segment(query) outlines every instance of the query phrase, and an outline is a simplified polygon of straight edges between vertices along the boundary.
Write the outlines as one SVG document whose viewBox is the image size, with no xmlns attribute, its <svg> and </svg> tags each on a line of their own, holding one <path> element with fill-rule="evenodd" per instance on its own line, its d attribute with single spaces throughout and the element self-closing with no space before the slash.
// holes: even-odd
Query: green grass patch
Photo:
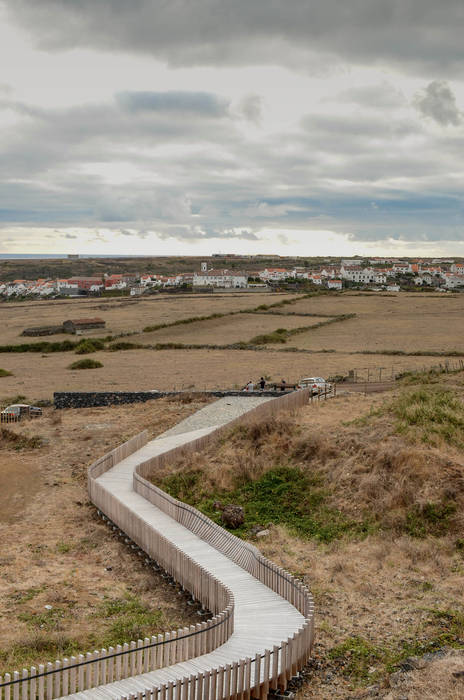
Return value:
<svg viewBox="0 0 464 700">
<path fill-rule="evenodd" d="M 399 397 L 392 402 L 390 409 L 396 419 L 396 428 L 399 433 L 432 445 L 438 445 L 442 441 L 460 447 L 464 446 L 464 404 L 454 391 L 440 387 L 428 386 L 403 392 Z"/>
<path fill-rule="evenodd" d="M 68 369 L 75 370 L 79 370 L 99 368 L 103 367 L 103 364 L 101 362 L 94 360 L 90 358 L 86 358 L 75 362 L 69 365 Z"/>
<path fill-rule="evenodd" d="M 142 639 L 153 634 L 154 630 L 160 626 L 163 618 L 161 611 L 151 609 L 134 596 L 128 596 L 121 599 L 106 600 L 102 603 L 97 611 L 97 615 L 109 621 L 110 625 L 102 640 L 103 646 L 119 644 L 132 640 Z"/>
<path fill-rule="evenodd" d="M 244 507 L 245 517 L 245 524 L 232 532 L 241 537 L 247 537 L 251 528 L 255 525 L 264 525 L 273 524 L 286 526 L 291 533 L 307 539 L 311 538 L 324 542 L 329 542 L 347 535 L 363 536 L 374 530 L 374 526 L 367 522 L 349 519 L 340 511 L 327 505 L 328 493 L 323 484 L 321 476 L 293 466 L 276 466 L 255 480 L 243 479 L 234 490 L 211 493 L 204 485 L 204 476 L 200 470 L 191 470 L 175 473 L 162 480 L 161 487 L 175 497 L 192 504 L 216 522 L 221 523 L 220 514 L 213 507 L 214 502 L 232 503 Z"/>
<path fill-rule="evenodd" d="M 0 377 L 13 376 L 13 373 L 9 371 L 2 368 L 0 368 Z"/>
</svg>

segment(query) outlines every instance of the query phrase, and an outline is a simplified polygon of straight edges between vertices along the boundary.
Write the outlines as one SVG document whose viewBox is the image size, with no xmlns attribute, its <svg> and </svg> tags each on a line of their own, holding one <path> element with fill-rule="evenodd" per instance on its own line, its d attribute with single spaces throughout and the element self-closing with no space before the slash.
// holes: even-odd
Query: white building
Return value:
<svg viewBox="0 0 464 700">
<path fill-rule="evenodd" d="M 459 275 L 463 275 L 464 273 L 464 263 L 453 263 L 450 268 L 451 272 L 452 272 Z"/>
<path fill-rule="evenodd" d="M 193 286 L 209 286 L 225 288 L 246 288 L 248 283 L 248 275 L 244 272 L 238 272 L 226 270 L 211 270 L 207 271 L 202 271 L 198 273 L 194 273 L 192 282 Z"/>
<path fill-rule="evenodd" d="M 334 289 L 341 290 L 342 288 L 342 280 L 340 279 L 328 279 L 327 282 L 327 287 L 330 289 Z"/>
<path fill-rule="evenodd" d="M 374 268 L 351 268 L 342 266 L 341 271 L 341 278 L 357 283 L 362 284 L 376 283 L 377 284 L 386 284 L 387 278 L 385 272 Z"/>
<path fill-rule="evenodd" d="M 444 284 L 445 288 L 449 289 L 459 287 L 464 287 L 464 275 L 460 275 L 449 273 L 444 273 Z"/>
<path fill-rule="evenodd" d="M 295 278 L 294 270 L 290 270 L 283 268 L 265 268 L 264 270 L 259 272 L 258 275 L 262 280 L 266 281 L 281 281 L 288 278 Z"/>
</svg>

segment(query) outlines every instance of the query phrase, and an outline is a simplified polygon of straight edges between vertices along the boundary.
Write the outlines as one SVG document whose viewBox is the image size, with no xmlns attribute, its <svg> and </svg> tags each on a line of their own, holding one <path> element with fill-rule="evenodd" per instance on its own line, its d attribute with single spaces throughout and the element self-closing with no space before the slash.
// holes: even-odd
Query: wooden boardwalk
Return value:
<svg viewBox="0 0 464 700">
<path fill-rule="evenodd" d="M 131 697 L 167 700 L 208 700 L 266 698 L 270 688 L 285 688 L 288 681 L 308 660 L 313 642 L 313 601 L 307 589 L 289 574 L 264 558 L 255 547 L 235 537 L 191 507 L 172 498 L 148 482 L 144 477 L 165 460 L 199 449 L 232 423 L 252 421 L 308 402 L 304 391 L 295 394 L 259 402 L 251 411 L 247 405 L 231 420 L 182 433 L 176 432 L 149 442 L 143 433 L 99 460 L 89 470 L 89 495 L 100 510 L 150 557 L 191 592 L 213 615 L 207 622 L 122 646 L 69 659 L 37 669 L 17 675 L 14 686 L 8 686 L 4 696 L 8 700 L 38 700 L 62 697 L 85 699 L 118 700 Z M 216 420 L 220 421 L 220 411 L 212 410 Z"/>
</svg>

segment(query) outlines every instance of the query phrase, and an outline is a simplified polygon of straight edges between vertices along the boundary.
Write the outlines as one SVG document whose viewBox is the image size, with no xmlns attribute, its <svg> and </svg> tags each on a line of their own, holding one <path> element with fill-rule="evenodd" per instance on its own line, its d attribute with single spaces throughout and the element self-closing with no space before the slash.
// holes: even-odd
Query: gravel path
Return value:
<svg viewBox="0 0 464 700">
<path fill-rule="evenodd" d="M 265 402 L 274 399 L 273 397 L 262 397 L 257 395 L 244 397 L 237 396 L 229 397 L 224 397 L 213 403 L 206 406 L 182 421 L 172 428 L 159 436 L 163 438 L 168 436 L 180 434 L 212 426 L 217 426 L 222 425 L 240 416 L 248 411 Z"/>
</svg>

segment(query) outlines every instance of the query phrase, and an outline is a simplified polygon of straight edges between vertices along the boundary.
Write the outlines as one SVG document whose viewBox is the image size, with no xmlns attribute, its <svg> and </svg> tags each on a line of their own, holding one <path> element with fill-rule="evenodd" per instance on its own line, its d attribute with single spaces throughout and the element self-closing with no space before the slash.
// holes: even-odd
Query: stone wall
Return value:
<svg viewBox="0 0 464 700">
<path fill-rule="evenodd" d="M 173 391 L 171 392 L 149 392 L 54 392 L 54 409 L 95 407 L 104 406 L 144 402 L 168 396 L 177 396 L 181 397 L 186 394 L 190 396 L 199 395 L 205 395 L 219 398 L 229 396 L 239 396 L 243 397 L 252 396 L 260 396 L 277 397 L 290 392 L 272 391 L 257 391 L 253 392 L 231 391 L 214 391 L 192 392 Z"/>
</svg>

